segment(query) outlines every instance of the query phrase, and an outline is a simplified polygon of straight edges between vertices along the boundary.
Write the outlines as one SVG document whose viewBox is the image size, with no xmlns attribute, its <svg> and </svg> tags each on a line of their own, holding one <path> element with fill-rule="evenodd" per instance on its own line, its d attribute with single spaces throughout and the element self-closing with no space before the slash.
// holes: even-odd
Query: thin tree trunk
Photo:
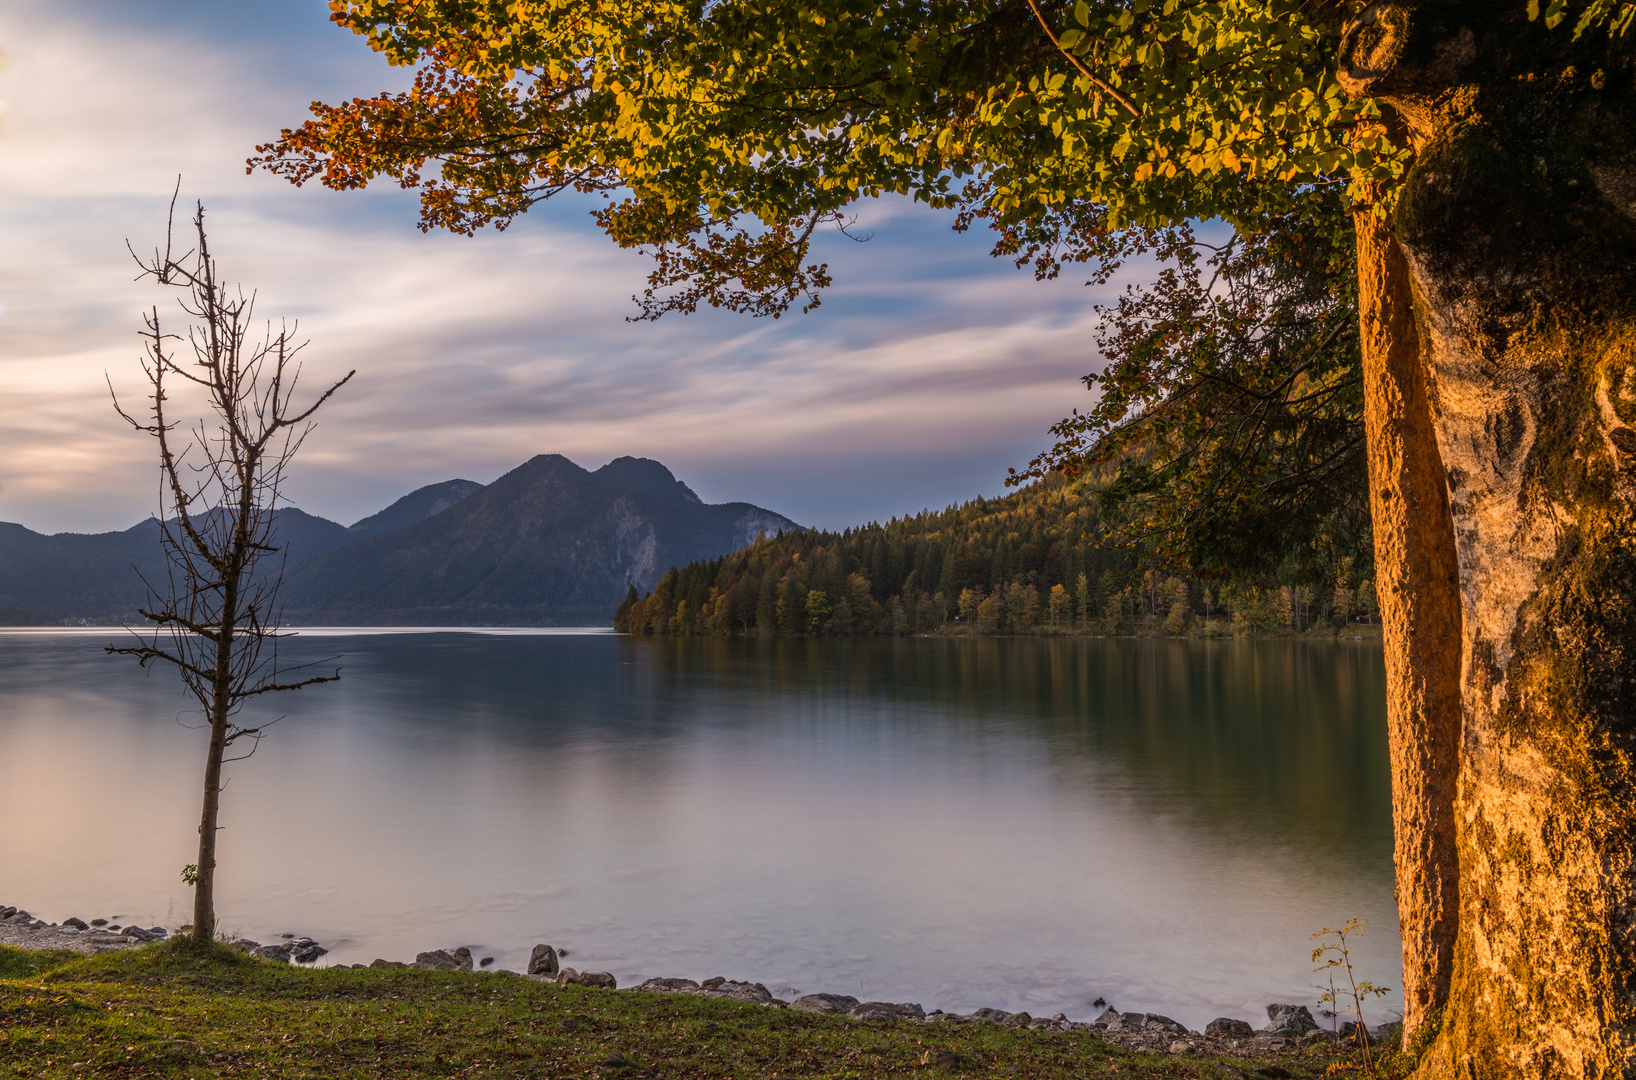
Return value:
<svg viewBox="0 0 1636 1080">
<path fill-rule="evenodd" d="M 1378 604 L 1382 618 L 1387 675 L 1387 707 L 1392 776 L 1396 894 L 1403 955 L 1404 1031 L 1409 1037 L 1446 1003 L 1452 969 L 1459 896 L 1454 810 L 1460 725 L 1460 614 L 1456 557 L 1442 464 L 1436 444 L 1414 317 L 1409 272 L 1402 251 L 1372 206 L 1355 210 L 1368 462 Z"/>
<path fill-rule="evenodd" d="M 212 708 L 211 733 L 204 776 L 204 793 L 199 834 L 199 847 L 196 873 L 193 924 L 193 937 L 200 941 L 211 941 L 215 928 L 214 899 L 214 877 L 223 761 L 227 731 L 226 710 Z"/>
</svg>

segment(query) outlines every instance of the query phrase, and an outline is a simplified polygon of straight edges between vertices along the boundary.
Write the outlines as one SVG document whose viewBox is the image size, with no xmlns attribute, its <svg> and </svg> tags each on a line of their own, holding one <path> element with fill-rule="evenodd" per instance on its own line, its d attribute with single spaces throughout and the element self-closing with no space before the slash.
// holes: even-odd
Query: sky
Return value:
<svg viewBox="0 0 1636 1080">
<path fill-rule="evenodd" d="M 410 80 L 328 21 L 324 0 L 0 0 L 0 518 L 43 532 L 126 529 L 158 508 L 154 448 L 115 415 L 108 388 L 140 403 L 140 313 L 172 298 L 152 282 L 137 282 L 127 240 L 140 252 L 161 241 L 172 187 L 205 205 L 213 249 L 226 276 L 256 291 L 261 316 L 299 322 L 309 384 L 356 369 L 359 374 L 325 409 L 293 468 L 284 497 L 302 509 L 349 525 L 421 485 L 458 477 L 487 483 L 537 453 L 560 453 L 591 469 L 623 454 L 658 458 L 708 502 L 747 500 L 816 527 L 838 528 L 1003 492 L 1006 473 L 1049 444 L 1048 426 L 1089 399 L 1079 377 L 1097 368 L 1095 306 L 1123 285 L 1087 288 L 1081 275 L 1044 283 L 989 255 L 990 236 L 950 231 L 951 219 L 896 199 L 860 205 L 855 241 L 831 232 L 817 246 L 836 278 L 816 312 L 765 320 L 718 312 L 629 323 L 649 265 L 641 254 L 617 250 L 589 221 L 590 199 L 573 197 L 538 206 L 508 230 L 470 238 L 418 231 L 415 195 L 394 188 L 338 193 L 244 170 L 254 147 L 306 118 L 308 104 L 401 88 Z"/>
</svg>

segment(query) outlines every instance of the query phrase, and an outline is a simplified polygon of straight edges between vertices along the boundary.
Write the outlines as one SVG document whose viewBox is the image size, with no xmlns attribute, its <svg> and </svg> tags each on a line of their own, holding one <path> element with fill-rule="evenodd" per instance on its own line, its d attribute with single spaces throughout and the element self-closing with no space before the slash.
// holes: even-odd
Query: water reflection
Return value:
<svg viewBox="0 0 1636 1080">
<path fill-rule="evenodd" d="M 519 965 L 534 940 L 569 944 L 573 963 L 637 975 L 727 976 L 960 1009 L 988 1005 L 1087 1016 L 1091 998 L 1167 1013 L 1197 1026 L 1219 1013 L 1249 1017 L 1266 1000 L 1310 999 L 1306 935 L 1351 916 L 1369 918 L 1364 975 L 1392 984 L 1396 964 L 1380 651 L 1347 644 L 977 640 L 742 641 L 432 634 L 298 639 L 300 656 L 344 655 L 343 682 L 271 702 L 289 714 L 251 764 L 238 767 L 226 797 L 223 918 L 254 936 L 299 931 L 333 943 L 341 963 L 466 943 Z M 88 639 L 0 637 L 0 899 L 55 916 L 186 910 L 175 868 L 189 860 L 200 737 L 177 724 L 177 688 L 101 656 Z"/>
</svg>

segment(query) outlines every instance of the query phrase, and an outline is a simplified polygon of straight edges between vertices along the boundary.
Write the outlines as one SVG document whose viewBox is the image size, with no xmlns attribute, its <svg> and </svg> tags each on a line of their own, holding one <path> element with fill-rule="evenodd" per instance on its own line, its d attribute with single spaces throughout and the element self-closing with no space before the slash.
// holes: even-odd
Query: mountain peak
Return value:
<svg viewBox="0 0 1636 1080">
<path fill-rule="evenodd" d="M 702 504 L 702 500 L 684 483 L 678 480 L 664 464 L 652 459 L 625 456 L 614 459 L 590 475 L 609 486 L 625 488 L 660 498 L 674 499 L 678 498 L 696 504 Z"/>
</svg>

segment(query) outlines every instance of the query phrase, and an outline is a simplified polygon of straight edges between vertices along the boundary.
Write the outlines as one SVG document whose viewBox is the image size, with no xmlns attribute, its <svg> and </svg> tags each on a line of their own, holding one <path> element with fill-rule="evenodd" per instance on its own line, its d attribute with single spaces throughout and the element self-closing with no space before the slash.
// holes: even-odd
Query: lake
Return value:
<svg viewBox="0 0 1636 1080">
<path fill-rule="evenodd" d="M 318 631 L 285 644 L 293 660 L 339 657 L 343 681 L 261 700 L 252 716 L 278 722 L 252 760 L 229 766 L 217 882 L 222 927 L 262 941 L 307 934 L 331 948 L 323 963 L 353 963 L 463 945 L 518 970 L 536 941 L 567 947 L 569 966 L 614 972 L 623 987 L 651 975 L 759 980 L 780 996 L 827 991 L 961 1012 L 984 1006 L 1089 1019 L 1100 996 L 1119 1009 L 1161 1012 L 1196 1028 L 1220 1014 L 1263 1023 L 1266 1002 L 1316 1002 L 1308 935 L 1353 917 L 1369 920 L 1354 956 L 1362 978 L 1398 985 L 1382 654 L 1377 643 L 1021 639 L 640 640 L 598 631 L 475 632 Z M 45 916 L 178 925 L 192 910 L 179 868 L 194 860 L 205 736 L 174 675 L 100 652 L 117 631 L 0 632 L 0 900 Z M 1387 1020 L 1394 993 L 1368 1019 Z"/>
</svg>

